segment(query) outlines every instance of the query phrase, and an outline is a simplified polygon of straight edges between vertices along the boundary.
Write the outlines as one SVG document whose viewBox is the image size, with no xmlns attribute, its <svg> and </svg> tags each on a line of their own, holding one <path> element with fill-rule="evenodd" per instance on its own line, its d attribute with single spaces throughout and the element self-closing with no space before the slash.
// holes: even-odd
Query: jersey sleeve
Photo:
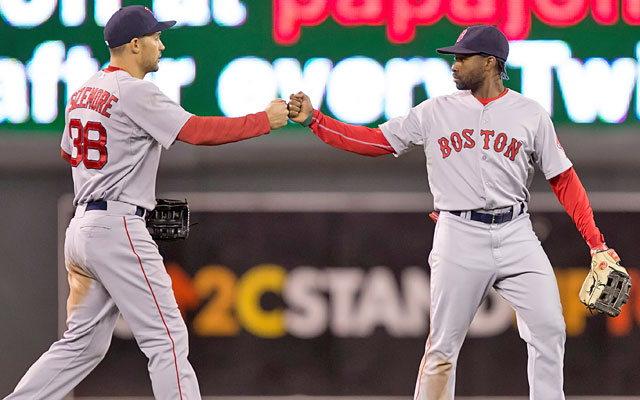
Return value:
<svg viewBox="0 0 640 400">
<path fill-rule="evenodd" d="M 68 161 L 67 156 L 71 157 L 73 149 L 72 139 L 69 133 L 68 113 L 65 111 L 65 125 L 61 140 L 61 154 L 64 160 Z"/>
<path fill-rule="evenodd" d="M 557 137 L 552 121 L 548 114 L 540 107 L 539 116 L 540 114 L 538 129 L 535 136 L 534 145 L 534 159 L 544 174 L 546 179 L 548 180 L 569 169 L 572 165 Z"/>
<path fill-rule="evenodd" d="M 165 95 L 155 84 L 142 80 L 127 80 L 120 83 L 120 91 L 122 104 L 124 112 L 133 122 L 148 133 L 164 147 L 169 148 L 174 142 L 180 130 L 193 114 L 186 111 L 178 104 Z"/>
<path fill-rule="evenodd" d="M 407 115 L 393 118 L 379 126 L 379 127 L 387 140 L 393 148 L 396 156 L 404 154 L 416 147 L 424 145 L 424 138 L 425 132 L 428 132 L 428 116 L 430 108 L 429 99 L 409 111 Z"/>
</svg>

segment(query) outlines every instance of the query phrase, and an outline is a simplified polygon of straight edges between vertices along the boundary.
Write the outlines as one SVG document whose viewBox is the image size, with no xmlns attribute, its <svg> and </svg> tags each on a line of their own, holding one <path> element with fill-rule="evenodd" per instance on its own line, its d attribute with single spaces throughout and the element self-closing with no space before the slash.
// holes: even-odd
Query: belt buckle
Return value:
<svg viewBox="0 0 640 400">
<path fill-rule="evenodd" d="M 490 214 L 492 215 L 491 220 L 491 224 L 494 224 L 495 222 L 496 214 Z"/>
</svg>

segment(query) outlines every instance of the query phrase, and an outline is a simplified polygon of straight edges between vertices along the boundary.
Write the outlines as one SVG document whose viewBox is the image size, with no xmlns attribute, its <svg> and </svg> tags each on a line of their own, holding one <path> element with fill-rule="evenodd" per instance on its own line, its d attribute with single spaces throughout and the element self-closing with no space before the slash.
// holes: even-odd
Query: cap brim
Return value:
<svg viewBox="0 0 640 400">
<path fill-rule="evenodd" d="M 151 31 L 152 32 L 148 32 L 148 34 L 159 32 L 167 29 L 175 25 L 177 21 L 173 20 L 171 21 L 166 21 L 158 22 Z"/>
<path fill-rule="evenodd" d="M 455 46 L 451 46 L 440 48 L 439 47 L 436 51 L 441 54 L 478 54 L 480 53 L 476 50 L 472 50 L 464 48 L 460 46 L 454 45 Z"/>
</svg>

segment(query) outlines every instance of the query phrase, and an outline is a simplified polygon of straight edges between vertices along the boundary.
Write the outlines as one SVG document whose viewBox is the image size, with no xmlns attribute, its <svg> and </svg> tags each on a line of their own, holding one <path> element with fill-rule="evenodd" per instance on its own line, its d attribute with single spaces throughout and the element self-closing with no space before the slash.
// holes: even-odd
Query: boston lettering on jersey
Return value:
<svg viewBox="0 0 640 400">
<path fill-rule="evenodd" d="M 504 152 L 504 156 L 514 161 L 521 147 L 522 143 L 512 137 L 508 146 L 509 138 L 506 133 L 500 133 L 496 134 L 494 130 L 481 130 L 480 135 L 484 138 L 482 150 L 488 150 L 492 149 L 499 153 Z M 459 152 L 465 148 L 474 148 L 477 142 L 473 139 L 474 129 L 465 129 L 460 132 L 452 132 L 449 138 L 445 137 L 441 137 L 438 141 L 439 142 L 443 160 L 451 155 L 452 151 Z"/>
<path fill-rule="evenodd" d="M 87 108 L 95 111 L 103 115 L 109 119 L 111 115 L 108 111 L 119 99 L 105 90 L 100 88 L 82 87 L 72 95 L 69 104 L 69 112 L 77 108 Z"/>
</svg>

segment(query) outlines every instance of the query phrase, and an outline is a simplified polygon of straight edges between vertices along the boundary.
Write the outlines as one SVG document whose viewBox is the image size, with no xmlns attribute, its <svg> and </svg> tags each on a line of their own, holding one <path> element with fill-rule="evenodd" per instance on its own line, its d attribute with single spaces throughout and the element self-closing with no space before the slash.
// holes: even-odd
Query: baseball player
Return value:
<svg viewBox="0 0 640 400">
<path fill-rule="evenodd" d="M 557 138 L 550 117 L 540 105 L 503 85 L 503 79 L 507 79 L 505 64 L 509 49 L 508 40 L 493 26 L 472 26 L 463 31 L 454 46 L 437 49 L 439 53 L 456 55 L 452 67 L 454 83 L 459 90 L 454 94 L 428 99 L 410 110 L 406 116 L 394 118 L 374 129 L 341 123 L 313 109 L 308 97 L 301 92 L 290 97 L 290 119 L 309 127 L 322 140 L 335 147 L 367 156 L 402 155 L 416 147 L 424 148 L 430 189 L 434 198 L 434 209 L 439 211 L 429 262 L 431 270 L 431 297 L 430 330 L 415 389 L 414 400 L 454 399 L 456 362 L 469 326 L 479 306 L 493 286 L 516 310 L 519 334 L 528 346 L 528 375 L 531 400 L 563 400 L 563 365 L 565 326 L 556 280 L 551 265 L 532 228 L 527 206 L 530 196 L 528 188 L 537 164 L 593 252 L 606 250 L 605 242 L 593 219 L 593 213 L 584 189 Z"/>
<path fill-rule="evenodd" d="M 160 32 L 174 25 L 175 21 L 158 22 L 150 10 L 141 6 L 128 6 L 117 11 L 105 25 L 104 36 L 110 51 L 110 65 L 98 72 L 73 94 L 66 108 L 66 124 L 61 143 L 63 158 L 71 164 L 75 193 L 74 204 L 77 208 L 66 232 L 64 251 L 70 289 L 68 304 L 68 327 L 62 338 L 37 360 L 6 399 L 45 400 L 61 399 L 95 368 L 107 352 L 118 315 L 122 313 L 132 330 L 139 347 L 149 359 L 148 367 L 155 399 L 201 399 L 197 379 L 188 359 L 188 332 L 178 308 L 162 258 L 145 225 L 145 213 L 154 208 L 156 176 L 162 147 L 168 148 L 177 140 L 198 145 L 218 145 L 259 136 L 286 125 L 288 116 L 287 105 L 283 100 L 273 100 L 264 111 L 238 118 L 201 117 L 190 114 L 166 96 L 153 84 L 143 79 L 146 74 L 157 70 L 161 53 L 165 48 L 160 39 Z"/>
</svg>

